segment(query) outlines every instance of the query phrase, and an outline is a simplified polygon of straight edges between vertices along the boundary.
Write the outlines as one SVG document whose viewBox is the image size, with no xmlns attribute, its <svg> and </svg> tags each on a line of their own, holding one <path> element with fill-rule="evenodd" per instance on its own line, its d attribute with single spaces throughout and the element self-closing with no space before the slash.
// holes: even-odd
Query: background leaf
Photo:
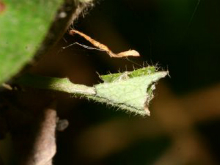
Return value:
<svg viewBox="0 0 220 165">
<path fill-rule="evenodd" d="M 41 1 L 43 0 L 30 0 L 32 1 L 22 0 L 17 1 L 15 0 L 8 0 L 1 2 L 3 7 L 4 5 L 4 9 L 0 13 L 0 84 L 7 80 L 18 72 L 26 63 L 30 61 L 35 54 L 47 33 L 49 28 L 55 17 L 56 12 L 59 7 L 63 1 L 61 0 Z"/>
</svg>

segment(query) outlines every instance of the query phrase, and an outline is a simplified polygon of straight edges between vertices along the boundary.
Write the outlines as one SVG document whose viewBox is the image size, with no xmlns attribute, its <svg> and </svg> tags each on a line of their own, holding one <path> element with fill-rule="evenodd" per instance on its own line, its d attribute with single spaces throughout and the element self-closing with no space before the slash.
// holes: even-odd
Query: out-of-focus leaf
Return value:
<svg viewBox="0 0 220 165">
<path fill-rule="evenodd" d="M 26 63 L 31 61 L 32 58 L 40 46 L 46 35 L 48 31 L 51 24 L 55 18 L 56 13 L 58 9 L 63 2 L 63 0 L 2 0 L 1 3 L 2 9 L 0 12 L 0 84 L 7 80 L 18 72 Z"/>
</svg>

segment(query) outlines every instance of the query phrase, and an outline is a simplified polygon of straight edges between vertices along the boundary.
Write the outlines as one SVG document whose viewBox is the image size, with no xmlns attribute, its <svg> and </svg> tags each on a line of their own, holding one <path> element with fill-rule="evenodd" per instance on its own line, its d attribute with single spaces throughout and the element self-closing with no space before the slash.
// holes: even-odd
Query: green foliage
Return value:
<svg viewBox="0 0 220 165">
<path fill-rule="evenodd" d="M 101 75 L 100 77 L 103 81 L 107 83 L 109 82 L 120 81 L 122 79 L 126 79 L 134 77 L 142 76 L 146 75 L 145 76 L 156 72 L 156 67 L 151 66 L 150 68 L 150 66 L 146 68 L 140 68 L 142 69 L 135 70 L 131 72 L 118 73 L 105 75 Z"/>
<path fill-rule="evenodd" d="M 128 72 L 113 74 L 106 75 L 104 76 L 100 76 L 104 81 L 104 83 L 99 84 L 95 86 L 96 92 L 96 100 L 100 100 L 97 98 L 101 98 L 100 101 L 105 102 L 108 104 L 112 105 L 131 112 L 135 112 L 136 114 L 145 115 L 149 115 L 150 113 L 148 109 L 148 106 L 150 101 L 153 97 L 153 91 L 155 88 L 155 82 L 156 82 L 161 78 L 165 77 L 167 74 L 167 72 L 156 72 L 156 68 L 154 67 L 145 67 L 147 68 L 142 68 L 134 71 L 132 72 Z"/>
<path fill-rule="evenodd" d="M 48 1 L 36 0 L 4 0 L 1 2 L 5 7 L 4 11 L 0 12 L 0 84 L 7 80 L 18 72 L 26 63 L 31 61 L 32 58 L 40 46 L 47 33 L 49 28 L 55 17 L 56 11 L 64 0 L 52 0 Z"/>
<path fill-rule="evenodd" d="M 76 97 L 83 97 L 94 100 L 98 102 L 102 102 L 115 107 L 121 109 L 141 115 L 150 115 L 148 108 L 150 100 L 153 98 L 153 91 L 155 88 L 155 83 L 161 78 L 165 77 L 168 73 L 164 71 L 160 72 L 156 72 L 156 67 L 146 67 L 131 72 L 125 71 L 127 72 L 106 75 L 100 76 L 104 81 L 103 83 L 95 85 L 94 87 L 89 87 L 84 85 L 74 84 L 66 78 L 54 78 L 38 76 L 31 75 L 27 75 L 20 78 L 17 82 L 18 84 L 38 88 L 59 91 L 72 94 Z"/>
<path fill-rule="evenodd" d="M 59 0 L 44 1 L 40 0 L 30 0 L 32 1 L 22 0 L 18 1 L 14 0 L 6 0 L 0 4 L 5 6 L 0 12 L 0 84 L 7 80 L 14 75 L 28 62 L 30 62 L 33 57 L 40 48 L 42 42 L 45 38 L 51 24 L 55 18 L 56 12 L 63 1 Z M 126 71 L 127 72 L 99 76 L 104 82 L 93 87 L 88 87 L 84 85 L 74 84 L 67 79 L 53 78 L 39 76 L 27 75 L 20 78 L 17 83 L 22 85 L 45 89 L 55 90 L 72 94 L 75 96 L 85 97 L 96 101 L 105 103 L 127 111 L 142 115 L 149 115 L 150 113 L 148 109 L 149 102 L 153 97 L 153 91 L 155 88 L 155 83 L 161 78 L 166 76 L 168 72 L 157 72 L 155 67 L 150 66 L 130 72 Z M 91 0 L 79 0 L 75 2 L 85 3 L 91 2 Z"/>
</svg>

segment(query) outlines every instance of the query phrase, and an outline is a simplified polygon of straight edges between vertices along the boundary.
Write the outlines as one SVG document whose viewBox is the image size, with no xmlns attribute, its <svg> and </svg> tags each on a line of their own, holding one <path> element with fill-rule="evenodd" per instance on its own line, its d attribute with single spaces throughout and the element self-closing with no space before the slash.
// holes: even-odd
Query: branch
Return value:
<svg viewBox="0 0 220 165">
<path fill-rule="evenodd" d="M 30 151 L 30 155 L 24 163 L 26 165 L 52 165 L 52 159 L 56 152 L 56 140 L 55 136 L 56 128 L 57 117 L 56 110 L 55 110 L 52 108 L 48 108 L 46 109 L 45 109 L 42 115 L 41 120 L 37 123 L 39 123 L 39 128 L 36 134 L 35 140 L 32 142 L 34 143 Z"/>
</svg>

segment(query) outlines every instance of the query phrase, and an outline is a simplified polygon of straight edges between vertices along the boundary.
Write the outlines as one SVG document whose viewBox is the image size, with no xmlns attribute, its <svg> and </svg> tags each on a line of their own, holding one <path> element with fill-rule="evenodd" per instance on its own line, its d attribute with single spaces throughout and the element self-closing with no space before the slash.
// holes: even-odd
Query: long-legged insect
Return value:
<svg viewBox="0 0 220 165">
<path fill-rule="evenodd" d="M 94 48 L 92 48 L 85 45 L 80 44 L 76 42 L 77 43 L 73 43 L 76 44 L 88 49 L 94 49 L 98 48 L 97 49 L 97 50 L 104 51 L 111 57 L 119 58 L 131 56 L 138 57 L 141 55 L 135 50 L 130 50 L 118 53 L 117 54 L 112 52 L 106 45 L 102 44 L 99 42 L 93 39 L 87 35 L 79 31 L 73 29 L 69 31 L 69 34 L 73 36 L 73 35 L 77 34 L 84 38 L 88 41 L 93 45 L 97 48 Z"/>
</svg>

